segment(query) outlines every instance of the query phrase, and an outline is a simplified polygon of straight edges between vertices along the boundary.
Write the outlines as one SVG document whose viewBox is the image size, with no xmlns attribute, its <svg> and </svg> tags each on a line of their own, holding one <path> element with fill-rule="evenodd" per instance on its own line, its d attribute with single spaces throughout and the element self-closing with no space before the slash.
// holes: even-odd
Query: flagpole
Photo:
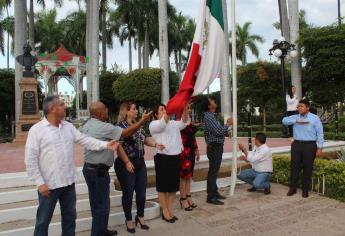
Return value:
<svg viewBox="0 0 345 236">
<path fill-rule="evenodd" d="M 237 61 L 236 54 L 236 14 L 235 16 L 236 10 L 236 0 L 232 0 L 231 3 L 231 8 L 232 38 L 232 83 L 233 91 L 232 89 L 233 101 L 233 145 L 232 162 L 231 179 L 230 192 L 230 196 L 234 196 L 235 187 L 237 179 L 237 148 L 238 144 L 237 135 L 237 66 L 236 59 Z"/>
</svg>

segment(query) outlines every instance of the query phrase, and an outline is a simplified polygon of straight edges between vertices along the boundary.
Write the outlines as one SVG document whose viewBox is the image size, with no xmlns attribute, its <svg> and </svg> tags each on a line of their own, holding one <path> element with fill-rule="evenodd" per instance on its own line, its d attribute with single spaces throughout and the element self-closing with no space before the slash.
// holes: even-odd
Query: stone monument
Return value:
<svg viewBox="0 0 345 236">
<path fill-rule="evenodd" d="M 23 47 L 24 54 L 16 57 L 17 62 L 24 67 L 23 78 L 19 81 L 20 93 L 20 105 L 19 107 L 20 111 L 19 120 L 16 126 L 16 137 L 14 142 L 25 142 L 27 137 L 28 132 L 31 127 L 40 120 L 40 116 L 38 106 L 38 98 L 37 91 L 38 81 L 34 77 L 33 67 L 37 61 L 36 56 L 32 56 L 30 52 L 31 52 L 32 48 L 29 44 L 25 44 Z"/>
</svg>

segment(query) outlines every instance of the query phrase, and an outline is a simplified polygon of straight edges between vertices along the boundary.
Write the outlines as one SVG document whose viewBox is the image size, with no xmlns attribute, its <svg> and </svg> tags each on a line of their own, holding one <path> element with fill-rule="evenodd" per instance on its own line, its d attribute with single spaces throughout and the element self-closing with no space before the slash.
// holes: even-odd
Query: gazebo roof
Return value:
<svg viewBox="0 0 345 236">
<path fill-rule="evenodd" d="M 48 54 L 41 57 L 40 55 L 36 55 L 39 62 L 40 61 L 44 61 L 48 60 L 53 61 L 58 61 L 65 62 L 72 61 L 73 59 L 73 57 L 79 57 L 81 63 L 85 63 L 86 62 L 86 58 L 83 56 L 78 55 L 67 50 L 64 45 L 60 43 L 60 47 L 54 52 Z"/>
</svg>

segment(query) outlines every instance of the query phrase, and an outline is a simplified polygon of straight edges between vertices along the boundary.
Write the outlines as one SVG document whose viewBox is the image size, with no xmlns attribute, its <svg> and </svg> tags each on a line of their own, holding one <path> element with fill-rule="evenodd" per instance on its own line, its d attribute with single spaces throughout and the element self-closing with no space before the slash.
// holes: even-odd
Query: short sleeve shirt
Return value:
<svg viewBox="0 0 345 236">
<path fill-rule="evenodd" d="M 122 133 L 122 128 L 113 125 L 109 123 L 104 122 L 94 118 L 90 118 L 82 127 L 80 130 L 81 132 L 86 134 L 97 139 L 105 141 L 115 140 L 119 141 Z M 110 150 L 93 151 L 84 149 L 84 156 L 85 162 L 92 164 L 105 164 L 109 167 L 113 165 L 114 161 L 114 152 Z"/>
</svg>

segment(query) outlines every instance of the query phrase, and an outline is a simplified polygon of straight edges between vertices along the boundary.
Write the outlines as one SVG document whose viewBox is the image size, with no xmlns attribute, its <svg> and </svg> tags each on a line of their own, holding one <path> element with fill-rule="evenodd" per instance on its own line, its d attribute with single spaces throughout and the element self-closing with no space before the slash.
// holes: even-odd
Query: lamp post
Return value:
<svg viewBox="0 0 345 236">
<path fill-rule="evenodd" d="M 285 95 L 286 97 L 285 80 L 285 59 L 288 54 L 290 54 L 291 59 L 292 58 L 296 57 L 298 53 L 296 49 L 294 44 L 290 44 L 290 43 L 286 41 L 284 37 L 280 37 L 282 38 L 276 39 L 273 42 L 273 46 L 269 51 L 269 56 L 273 55 L 280 59 L 281 65 L 281 70 L 282 90 L 282 97 L 283 109 L 282 116 L 285 117 L 286 115 L 286 100 Z M 285 137 L 284 138 L 288 137 L 287 131 L 287 127 L 283 125 L 282 128 L 282 137 Z"/>
<path fill-rule="evenodd" d="M 246 106 L 247 114 L 247 124 L 248 140 L 248 150 L 251 151 L 252 151 L 252 135 L 251 118 L 251 112 L 250 99 L 247 99 L 247 108 Z"/>
</svg>

